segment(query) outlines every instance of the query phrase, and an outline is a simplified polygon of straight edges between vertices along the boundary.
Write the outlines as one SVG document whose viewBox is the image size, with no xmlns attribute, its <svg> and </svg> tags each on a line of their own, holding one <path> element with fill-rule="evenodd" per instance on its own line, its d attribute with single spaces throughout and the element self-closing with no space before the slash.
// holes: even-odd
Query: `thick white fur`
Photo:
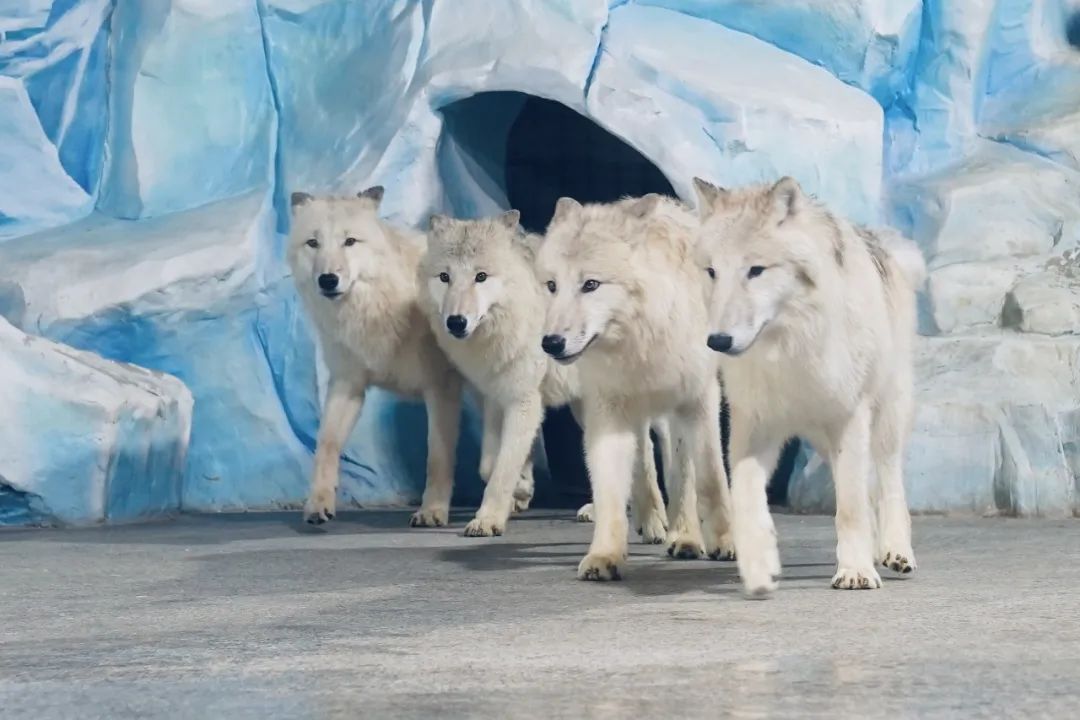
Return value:
<svg viewBox="0 0 1080 720">
<path fill-rule="evenodd" d="M 627 524 L 624 510 L 630 488 L 640 429 L 652 417 L 667 416 L 671 423 L 673 461 L 666 469 L 674 534 L 696 531 L 698 518 L 686 516 L 685 489 L 696 480 L 703 507 L 707 551 L 717 557 L 730 557 L 732 544 L 728 529 L 728 488 L 721 455 L 718 417 L 720 398 L 716 359 L 700 342 L 707 329 L 707 313 L 700 270 L 693 261 L 694 217 L 675 201 L 652 195 L 609 205 L 580 205 L 571 199 L 561 198 L 537 258 L 537 275 L 545 284 L 552 283 L 543 335 L 563 336 L 566 342 L 562 358 L 579 368 L 585 419 L 586 460 L 591 479 L 596 524 L 592 544 L 577 573 L 582 580 L 619 579 L 627 553 Z M 589 291 L 591 279 L 600 285 Z"/>
<path fill-rule="evenodd" d="M 424 236 L 393 227 L 377 218 L 381 188 L 374 188 L 354 198 L 315 197 L 294 193 L 288 259 L 301 300 L 317 331 L 330 376 L 328 392 L 320 424 L 311 489 L 303 514 L 309 522 L 319 523 L 334 518 L 341 451 L 360 413 L 366 389 L 373 385 L 405 396 L 423 398 L 427 406 L 428 424 L 427 484 L 420 509 L 411 517 L 413 526 L 439 526 L 447 524 L 460 413 L 461 378 L 433 339 L 431 330 L 418 305 L 417 268 L 427 245 Z M 317 278 L 324 272 L 338 275 L 340 295 L 329 299 L 320 291 Z M 347 237 L 356 241 L 346 247 Z M 313 239 L 319 247 L 307 245 Z"/>
<path fill-rule="evenodd" d="M 476 220 L 454 220 L 437 214 L 432 220 L 428 249 L 418 274 L 424 287 L 422 305 L 439 344 L 466 378 L 483 395 L 484 425 L 480 473 L 487 485 L 480 509 L 465 530 L 466 536 L 502 535 L 514 504 L 525 505 L 532 494 L 532 468 L 529 456 L 545 407 L 570 404 L 580 421 L 580 409 L 576 407 L 580 392 L 576 369 L 558 366 L 542 352 L 540 342 L 546 300 L 533 271 L 532 258 L 539 239 L 519 232 L 517 211 L 511 211 L 498 217 Z M 643 533 L 662 538 L 664 530 L 662 505 L 651 455 L 647 467 L 653 471 L 640 473 L 643 483 L 652 485 L 636 493 L 640 504 L 636 511 L 642 519 Z M 446 320 L 453 315 L 465 319 L 465 329 L 462 337 L 451 335 Z M 648 438 L 647 423 L 639 431 Z"/>
<path fill-rule="evenodd" d="M 804 195 L 795 181 L 787 177 L 774 185 L 726 191 L 696 179 L 702 220 L 697 251 L 701 272 L 713 271 L 710 335 L 731 337 L 731 350 L 719 355 L 731 417 L 730 457 L 734 506 L 734 537 L 740 573 L 747 593 L 758 597 L 774 590 L 780 567 L 774 528 L 764 492 L 784 442 L 792 436 L 804 437 L 829 459 L 836 487 L 837 571 L 831 584 L 836 588 L 869 589 L 881 587 L 876 561 L 905 574 L 916 568 L 902 477 L 902 455 L 912 416 L 912 350 L 915 322 L 915 286 L 922 281 L 925 266 L 915 245 L 894 234 L 876 234 L 835 217 Z M 876 492 L 870 494 L 871 473 L 877 474 Z"/>
</svg>

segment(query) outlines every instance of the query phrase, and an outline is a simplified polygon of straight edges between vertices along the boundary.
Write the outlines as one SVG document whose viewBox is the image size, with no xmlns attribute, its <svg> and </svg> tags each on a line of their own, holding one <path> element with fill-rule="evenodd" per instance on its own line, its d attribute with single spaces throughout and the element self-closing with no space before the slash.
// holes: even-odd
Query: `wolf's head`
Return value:
<svg viewBox="0 0 1080 720">
<path fill-rule="evenodd" d="M 455 338 L 464 339 L 476 332 L 491 311 L 506 300 L 515 282 L 530 281 L 517 277 L 516 268 L 527 267 L 523 258 L 512 258 L 520 215 L 517 210 L 511 210 L 496 217 L 474 220 L 456 220 L 443 215 L 432 215 L 429 236 L 428 252 L 423 262 L 427 291 L 440 310 L 445 330 Z"/>
<path fill-rule="evenodd" d="M 294 192 L 291 198 L 292 224 L 289 241 L 288 258 L 296 283 L 307 283 L 321 295 L 331 300 L 345 295 L 359 282 L 370 281 L 386 268 L 394 253 L 391 238 L 384 232 L 378 218 L 378 207 L 383 195 L 383 187 L 376 186 L 364 191 L 354 198 L 315 197 L 306 193 Z"/>
<path fill-rule="evenodd" d="M 812 250 L 816 244 L 809 236 L 815 230 L 808 225 L 818 214 L 795 180 L 786 176 L 771 186 L 759 186 L 730 191 L 716 187 L 697 177 L 694 182 L 698 195 L 701 220 L 696 251 L 698 261 L 706 275 L 710 328 L 707 344 L 715 351 L 736 355 L 746 351 L 768 329 L 781 327 L 797 299 L 807 297 L 814 289 L 818 259 Z"/>
<path fill-rule="evenodd" d="M 636 294 L 639 280 L 633 272 L 632 254 L 640 234 L 642 221 L 661 200 L 656 194 L 611 204 L 583 206 L 573 199 L 564 197 L 559 200 L 544 241 L 537 254 L 537 275 L 550 297 L 541 345 L 545 352 L 561 363 L 568 364 L 576 361 L 590 346 L 616 343 L 633 320 L 632 297 Z"/>
</svg>

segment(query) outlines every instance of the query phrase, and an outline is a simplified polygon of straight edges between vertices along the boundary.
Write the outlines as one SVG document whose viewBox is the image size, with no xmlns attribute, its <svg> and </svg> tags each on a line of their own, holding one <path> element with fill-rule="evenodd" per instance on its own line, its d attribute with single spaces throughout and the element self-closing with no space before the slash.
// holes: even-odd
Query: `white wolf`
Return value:
<svg viewBox="0 0 1080 720">
<path fill-rule="evenodd" d="M 308 522 L 318 524 L 334 518 L 341 450 L 359 416 L 367 387 L 373 385 L 406 396 L 421 396 L 426 404 L 428 420 L 427 483 L 420 509 L 411 517 L 413 526 L 442 526 L 448 522 L 460 412 L 461 378 L 437 345 L 419 307 L 416 273 L 426 242 L 424 236 L 395 228 L 377 218 L 383 189 L 377 185 L 352 198 L 317 198 L 305 193 L 292 194 L 292 224 L 287 256 L 301 299 L 316 329 L 330 375 L 328 392 L 319 428 L 311 490 L 303 512 Z"/>
<path fill-rule="evenodd" d="M 835 483 L 838 569 L 832 581 L 833 588 L 880 588 L 875 559 L 895 571 L 911 573 L 916 567 L 902 476 L 902 455 L 912 416 L 912 347 L 915 330 L 915 289 L 926 269 L 916 246 L 892 233 L 874 233 L 835 217 L 804 195 L 796 181 L 785 177 L 775 184 L 727 191 L 695 178 L 702 218 L 698 247 L 699 271 L 711 279 L 710 334 L 698 340 L 719 352 L 731 422 L 730 455 L 734 509 L 733 529 L 739 569 L 748 594 L 763 595 L 775 588 L 780 569 L 774 528 L 765 500 L 765 487 L 785 441 L 795 435 L 806 438 L 829 459 Z M 875 548 L 869 478 L 876 470 L 877 544 Z"/>
<path fill-rule="evenodd" d="M 532 493 L 529 454 L 541 422 L 544 407 L 570 404 L 574 409 L 581 391 L 575 369 L 557 366 L 540 348 L 545 306 L 544 292 L 533 271 L 533 253 L 540 238 L 518 231 L 519 213 L 511 210 L 493 219 L 457 220 L 440 215 L 432 216 L 428 250 L 419 272 L 426 289 L 423 305 L 439 344 L 473 387 L 483 395 L 484 429 L 480 474 L 487 484 L 480 510 L 464 531 L 469 536 L 499 535 L 504 531 L 515 497 L 524 502 Z M 664 537 L 663 506 L 657 484 L 647 421 L 637 429 L 645 438 L 638 462 L 640 482 L 636 484 L 634 512 L 645 540 L 658 543 Z"/>
<path fill-rule="evenodd" d="M 550 295 L 542 347 L 560 363 L 575 363 L 579 371 L 585 418 L 586 460 L 592 485 L 596 525 L 590 550 L 578 567 L 578 578 L 590 580 L 618 579 L 627 553 L 626 502 L 641 428 L 651 417 L 666 416 L 670 420 L 675 460 L 666 470 L 675 534 L 693 532 L 699 519 L 685 512 L 686 489 L 696 476 L 707 550 L 712 557 L 731 557 L 732 544 L 728 529 L 729 497 L 720 444 L 719 415 L 720 398 L 716 358 L 700 341 L 708 326 L 700 273 L 692 253 L 697 219 L 678 202 L 655 194 L 607 205 L 582 205 L 569 198 L 561 198 L 537 258 L 537 273 Z"/>
</svg>

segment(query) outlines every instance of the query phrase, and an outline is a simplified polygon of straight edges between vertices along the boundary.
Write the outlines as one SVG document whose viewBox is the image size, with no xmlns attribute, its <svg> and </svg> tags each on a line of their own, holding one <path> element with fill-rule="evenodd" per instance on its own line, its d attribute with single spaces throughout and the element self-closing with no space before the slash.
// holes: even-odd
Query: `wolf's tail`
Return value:
<svg viewBox="0 0 1080 720">
<path fill-rule="evenodd" d="M 926 278 L 927 270 L 925 260 L 920 249 L 915 242 L 892 230 L 882 229 L 877 232 L 882 247 L 886 250 L 913 288 L 917 289 L 921 287 Z"/>
</svg>

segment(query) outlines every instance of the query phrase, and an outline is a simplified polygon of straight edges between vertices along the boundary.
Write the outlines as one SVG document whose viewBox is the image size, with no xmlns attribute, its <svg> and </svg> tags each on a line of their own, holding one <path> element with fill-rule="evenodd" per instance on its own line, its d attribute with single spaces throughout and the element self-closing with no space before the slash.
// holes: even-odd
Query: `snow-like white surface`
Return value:
<svg viewBox="0 0 1080 720">
<path fill-rule="evenodd" d="M 706 19 L 759 38 L 781 49 L 820 65 L 842 80 L 865 90 L 885 104 L 905 89 L 918 45 L 922 5 L 921 0 L 785 0 L 781 2 L 762 2 L 758 0 L 640 0 L 637 4 L 663 7 Z"/>
<path fill-rule="evenodd" d="M 270 182 L 274 155 L 275 117 L 263 46 L 261 21 L 254 0 L 173 0 L 163 3 L 147 3 L 142 0 L 118 0 L 112 14 L 110 85 L 110 122 L 104 184 L 98 206 L 111 215 L 128 218 L 149 217 L 182 210 L 249 191 Z"/>
<path fill-rule="evenodd" d="M 48 140 L 35 113 L 26 89 L 20 80 L 0 75 L 0 242 L 5 237 L 24 233 L 40 227 L 58 224 L 85 214 L 92 205 L 91 198 L 64 172 L 56 148 Z"/>
<path fill-rule="evenodd" d="M 0 317 L 0 405 L 4 430 L 0 435 L 0 483 L 26 499 L 24 522 L 74 522 L 122 521 L 175 511 L 179 506 L 192 414 L 192 395 L 178 379 L 130 365 L 108 361 L 96 355 L 25 334 Z"/>
<path fill-rule="evenodd" d="M 637 140 L 637 147 L 664 172 L 683 198 L 694 199 L 691 181 L 696 174 L 723 185 L 738 185 L 791 175 L 830 206 L 862 222 L 876 221 L 880 199 L 883 120 L 881 108 L 868 94 L 842 83 L 823 69 L 746 34 L 732 31 L 710 22 L 666 10 L 628 5 L 613 10 L 588 100 L 589 113 L 616 135 Z"/>
</svg>

